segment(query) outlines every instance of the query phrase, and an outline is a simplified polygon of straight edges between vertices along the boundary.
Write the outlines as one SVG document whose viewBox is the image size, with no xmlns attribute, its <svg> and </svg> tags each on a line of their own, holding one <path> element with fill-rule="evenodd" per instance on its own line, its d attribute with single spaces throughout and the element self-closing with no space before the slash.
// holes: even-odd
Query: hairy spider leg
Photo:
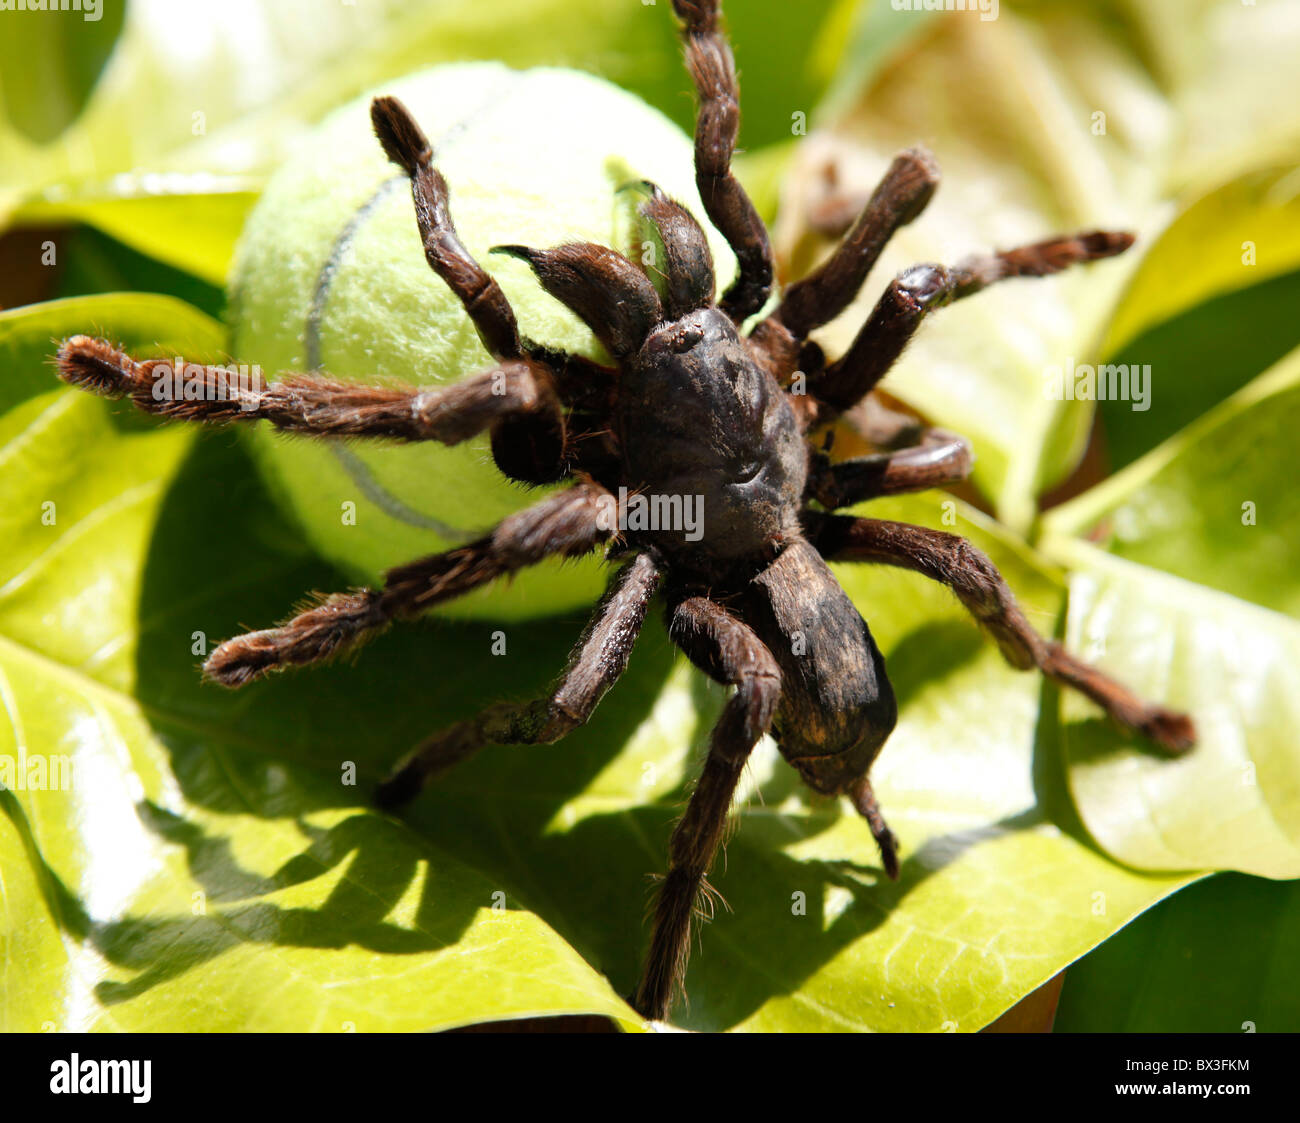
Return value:
<svg viewBox="0 0 1300 1123">
<path fill-rule="evenodd" d="M 396 619 L 416 616 L 435 605 L 458 597 L 474 588 L 552 556 L 578 557 L 588 553 L 614 533 L 604 515 L 614 497 L 594 483 L 581 482 L 503 520 L 491 533 L 478 541 L 389 570 L 382 590 L 365 589 L 330 595 L 274 628 L 250 632 L 225 641 L 212 652 L 204 666 L 205 677 L 224 686 L 239 687 L 275 671 L 321 662 L 371 639 Z"/>
<path fill-rule="evenodd" d="M 1020 670 L 1036 668 L 1047 677 L 1080 692 L 1098 704 L 1120 726 L 1138 732 L 1172 756 L 1189 750 L 1196 738 L 1195 726 L 1189 716 L 1138 698 L 1127 687 L 1068 653 L 1058 642 L 1043 639 L 1029 624 L 1002 576 L 988 556 L 960 536 L 899 522 L 809 512 L 806 524 L 810 538 L 826 560 L 870 562 L 909 569 L 948 586 L 982 627 L 995 639 L 1006 662 Z"/>
<path fill-rule="evenodd" d="M 673 0 L 673 9 L 682 23 L 686 62 L 699 97 L 695 136 L 696 182 L 707 216 L 736 254 L 740 272 L 718 305 L 737 325 L 762 308 L 770 295 L 774 273 L 772 253 L 768 233 L 754 206 L 731 169 L 740 122 L 739 93 L 733 53 L 719 26 L 720 0 Z"/>
<path fill-rule="evenodd" d="M 706 877 L 726 834 L 729 811 L 745 764 L 755 744 L 770 726 L 780 694 L 781 676 L 776 660 L 751 627 L 716 603 L 702 596 L 691 596 L 670 608 L 669 635 L 705 673 L 721 683 L 737 687 L 712 732 L 706 761 L 683 814 L 670 837 L 668 872 L 660 885 L 654 909 L 651 945 L 633 1004 L 646 1018 L 665 1020 L 684 981 L 693 919 L 710 892 Z"/>
<path fill-rule="evenodd" d="M 387 810 L 399 807 L 413 799 L 431 779 L 488 745 L 553 743 L 587 721 L 604 695 L 624 673 L 630 653 L 640 632 L 649 603 L 661 579 L 661 570 L 648 553 L 641 553 L 618 571 L 569 657 L 566 668 L 548 696 L 527 703 L 500 703 L 427 739 L 403 759 L 376 791 L 376 803 Z"/>
</svg>

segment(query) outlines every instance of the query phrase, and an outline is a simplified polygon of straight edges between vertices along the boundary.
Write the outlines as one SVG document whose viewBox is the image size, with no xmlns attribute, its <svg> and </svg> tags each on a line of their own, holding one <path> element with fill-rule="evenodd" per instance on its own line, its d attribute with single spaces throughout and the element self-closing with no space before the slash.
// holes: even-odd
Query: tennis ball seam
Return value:
<svg viewBox="0 0 1300 1123">
<path fill-rule="evenodd" d="M 241 361 L 258 362 L 269 372 L 307 369 L 368 384 L 450 385 L 493 364 L 465 310 L 426 263 L 403 176 L 385 161 L 370 129 L 367 95 L 333 113 L 274 176 L 248 222 L 232 276 L 232 348 Z M 632 213 L 634 197 L 616 198 L 619 187 L 648 177 L 702 216 L 694 174 L 692 141 L 659 112 L 608 82 L 580 72 L 546 68 L 522 71 L 484 62 L 450 64 L 392 80 L 377 91 L 402 98 L 424 126 L 450 189 L 452 214 L 469 252 L 501 283 L 517 313 L 521 336 L 545 348 L 601 357 L 593 334 L 572 311 L 547 296 L 524 265 L 485 256 L 491 245 L 522 240 L 540 246 L 585 239 L 644 256 L 645 234 Z M 289 438 L 261 424 L 245 432 L 260 474 L 306 544 L 356 582 L 373 586 L 392 565 L 460 546 L 536 499 L 539 493 L 512 483 L 495 468 L 485 434 L 453 447 Z M 553 614 L 591 603 L 607 581 L 599 556 L 570 564 L 547 563 L 434 612 L 442 616 L 505 620 Z M 721 236 L 702 217 L 724 289 L 735 261 Z"/>
</svg>

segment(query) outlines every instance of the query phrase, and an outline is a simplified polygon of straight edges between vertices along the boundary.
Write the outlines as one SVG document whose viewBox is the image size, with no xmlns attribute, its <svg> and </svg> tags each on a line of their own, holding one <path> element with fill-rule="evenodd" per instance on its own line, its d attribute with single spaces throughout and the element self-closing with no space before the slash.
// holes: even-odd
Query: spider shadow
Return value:
<svg viewBox="0 0 1300 1123">
<path fill-rule="evenodd" d="M 244 945 L 259 944 L 325 949 L 359 946 L 384 956 L 434 951 L 454 943 L 473 912 L 462 902 L 452 909 L 426 884 L 412 926 L 398 925 L 385 919 L 407 892 L 417 872 L 418 854 L 412 847 L 405 860 L 394 861 L 391 826 L 371 815 L 357 814 L 324 831 L 300 820 L 297 824 L 311 843 L 266 878 L 242 867 L 230 852 L 229 840 L 208 834 L 200 827 L 145 800 L 135 808 L 143 824 L 160 841 L 184 848 L 189 873 L 203 889 L 193 895 L 189 912 L 178 909 L 168 915 L 97 920 L 41 854 L 25 811 L 12 793 L 0 789 L 0 805 L 23 841 L 46 907 L 64 935 L 93 947 L 109 964 L 135 974 L 126 979 L 105 979 L 95 984 L 94 995 L 106 1007 L 122 1004 Z M 289 907 L 263 899 L 331 872 L 347 863 L 346 872 L 318 908 Z"/>
<path fill-rule="evenodd" d="M 415 932 L 386 919 L 419 874 L 420 848 L 393 847 L 394 824 L 367 808 L 368 790 L 397 758 L 427 733 L 500 700 L 539 696 L 561 668 L 587 614 L 528 624 L 431 620 L 393 628 L 348 663 L 322 667 L 230 692 L 200 683 L 193 637 L 221 637 L 280 618 L 307 590 L 344 588 L 348 582 L 297 546 L 238 442 L 217 435 L 198 441 L 166 497 L 146 562 L 138 615 L 137 692 L 187 803 L 220 814 L 293 820 L 304 847 L 270 874 L 241 866 L 229 839 L 147 800 L 136 811 L 151 838 L 183 849 L 190 880 L 205 894 L 207 914 L 195 917 L 182 899 L 168 916 L 101 922 L 63 900 L 61 910 L 107 959 L 133 975 L 99 985 L 104 1003 L 124 1002 L 249 942 L 312 948 L 359 946 L 386 955 L 419 953 L 457 941 L 480 909 L 494 904 L 439 896 L 440 878 L 425 877 Z M 726 692 L 696 675 L 691 689 L 705 721 L 691 735 L 697 751 L 684 762 L 671 800 L 588 816 L 560 831 L 560 813 L 586 792 L 649 716 L 678 657 L 655 611 L 648 621 L 625 675 L 588 725 L 554 746 L 489 747 L 426 792 L 404 818 L 433 861 L 450 857 L 505 892 L 509 907 L 530 907 L 627 993 L 634 988 L 646 939 L 643 915 L 652 875 L 665 867 L 668 835 Z M 285 907 L 281 891 L 342 867 L 348 872 L 315 908 Z M 318 812 L 354 812 L 327 831 L 312 826 Z M 493 632 L 506 632 L 506 655 L 493 655 Z M 354 787 L 339 781 L 348 762 L 357 767 Z"/>
<path fill-rule="evenodd" d="M 187 897 L 167 915 L 104 921 L 94 918 L 33 849 L 47 903 L 67 933 L 88 941 L 131 977 L 101 983 L 96 993 L 105 1004 L 126 1002 L 247 942 L 313 948 L 364 947 L 379 955 L 410 955 L 455 943 L 480 910 L 497 902 L 443 896 L 437 878 L 425 877 L 414 928 L 388 919 L 427 861 L 451 857 L 506 892 L 508 905 L 537 911 L 624 995 L 634 988 L 648 937 L 642 914 L 654 885 L 647 875 L 664 869 L 668 837 L 725 692 L 696 674 L 692 688 L 703 717 L 671 798 L 652 804 L 627 800 L 611 811 L 590 795 L 623 746 L 648 720 L 678 655 L 653 612 L 622 681 L 587 726 L 554 746 L 488 748 L 428 791 L 404 817 L 415 838 L 367 807 L 369 787 L 418 739 L 497 700 L 539 696 L 562 666 L 587 614 L 530 623 L 425 621 L 392 629 L 353 660 L 229 692 L 199 683 L 194 636 L 220 637 L 277 619 L 310 588 L 344 588 L 348 582 L 304 550 L 266 495 L 241 444 L 219 434 L 197 442 L 167 496 L 150 545 L 140 597 L 136 670 L 140 702 L 187 802 L 206 811 L 294 821 L 303 848 L 268 874 L 243 867 L 228 839 L 147 799 L 137 804 L 137 816 L 152 839 L 183 849 L 190 877 L 205 895 L 207 913 L 194 916 Z M 734 859 L 714 876 L 732 907 L 706 929 L 688 981 L 694 1002 L 680 1017 L 695 1028 L 720 1028 L 743 1020 L 775 995 L 792 993 L 842 948 L 879 925 L 894 904 L 989 833 L 1031 827 L 1045 808 L 1040 806 L 993 826 L 929 839 L 904 862 L 900 883 L 885 883 L 878 868 L 843 862 L 797 862 L 780 849 L 833 826 L 836 811 L 796 825 L 747 822 L 746 870 Z M 902 639 L 889 658 L 901 701 L 970 659 L 982 643 L 975 629 L 935 624 Z M 752 933 L 790 924 L 792 892 L 805 894 L 805 911 L 776 963 L 754 963 Z M 347 873 L 314 908 L 288 907 L 275 895 L 345 866 Z M 763 787 L 765 805 L 776 806 L 799 780 L 783 763 Z M 352 812 L 328 829 L 313 824 L 313 815 L 341 810 Z M 506 630 L 507 655 L 492 655 L 493 632 Z M 358 783 L 340 781 L 354 764 Z"/>
<path fill-rule="evenodd" d="M 203 895 L 198 916 L 182 895 L 167 914 L 106 921 L 93 916 L 32 845 L 49 909 L 65 933 L 91 943 L 109 962 L 135 973 L 126 981 L 103 981 L 95 992 L 105 1005 L 127 1001 L 247 942 L 311 948 L 364 947 L 386 956 L 425 952 L 456 943 L 481 908 L 501 906 L 486 889 L 482 902 L 443 892 L 443 878 L 424 876 L 413 927 L 387 918 L 418 878 L 422 863 L 460 859 L 491 886 L 501 886 L 512 909 L 531 894 L 516 885 L 487 841 L 500 835 L 490 792 L 503 792 L 511 848 L 531 849 L 563 806 L 584 790 L 647 716 L 674 658 L 666 636 L 648 636 L 614 706 L 604 706 L 597 732 L 552 748 L 488 750 L 466 782 L 479 816 L 437 819 L 414 835 L 368 807 L 372 786 L 409 747 L 431 732 L 505 698 L 529 699 L 545 692 L 581 631 L 586 612 L 532 623 L 432 620 L 397 626 L 351 660 L 230 692 L 201 682 L 198 669 L 210 637 L 224 637 L 280 618 L 310 590 L 347 588 L 349 581 L 307 552 L 262 487 L 253 464 L 236 438 L 206 433 L 194 446 L 165 496 L 146 556 L 137 614 L 136 696 L 187 803 L 203 811 L 293 821 L 303 848 L 269 873 L 247 869 L 235 855 L 234 840 L 146 798 L 136 804 L 137 818 L 152 842 L 181 848 L 190 879 Z M 288 907 L 275 895 L 340 869 L 345 871 L 314 908 Z M 328 828 L 317 825 L 320 812 L 354 812 Z M 507 637 L 506 654 L 492 653 L 500 632 Z M 21 806 L 6 800 L 10 818 L 22 818 Z"/>
</svg>

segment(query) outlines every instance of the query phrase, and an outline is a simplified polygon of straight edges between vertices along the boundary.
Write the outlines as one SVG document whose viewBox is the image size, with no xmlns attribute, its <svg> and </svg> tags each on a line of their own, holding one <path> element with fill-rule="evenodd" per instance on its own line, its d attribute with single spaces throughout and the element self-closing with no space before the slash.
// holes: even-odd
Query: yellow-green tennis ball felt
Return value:
<svg viewBox="0 0 1300 1123">
<path fill-rule="evenodd" d="M 231 349 L 236 362 L 259 365 L 266 377 L 309 369 L 360 382 L 399 379 L 426 387 L 449 384 L 493 365 L 463 308 L 424 260 L 408 184 L 400 169 L 387 162 L 371 130 L 368 94 L 330 115 L 274 176 L 250 216 L 238 247 L 231 281 Z M 547 247 L 574 239 L 601 242 L 641 259 L 647 231 L 634 218 L 640 195 L 619 188 L 649 178 L 692 210 L 708 229 L 722 288 L 735 273 L 734 257 L 705 219 L 694 184 L 692 142 L 674 124 L 634 96 L 590 75 L 559 69 L 515 71 L 497 63 L 476 62 L 435 67 L 371 91 L 399 97 L 422 125 L 449 186 L 451 212 L 463 242 L 507 292 L 525 338 L 608 361 L 586 326 L 542 290 L 524 262 L 488 250 L 503 243 Z M 457 446 L 286 438 L 260 423 L 247 431 L 261 472 L 311 547 L 359 584 L 376 585 L 387 568 L 476 538 L 505 516 L 543 498 L 549 489 L 525 489 L 506 480 L 492 462 L 487 434 Z M 517 619 L 571 609 L 594 600 L 606 579 L 597 560 L 549 562 L 439 608 L 445 615 Z"/>
</svg>

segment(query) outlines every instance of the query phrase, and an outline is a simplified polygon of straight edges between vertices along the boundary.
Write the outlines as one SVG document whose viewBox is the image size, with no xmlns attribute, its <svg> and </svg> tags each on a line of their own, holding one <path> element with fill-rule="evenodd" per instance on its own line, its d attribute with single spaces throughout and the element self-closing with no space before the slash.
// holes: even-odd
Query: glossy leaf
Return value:
<svg viewBox="0 0 1300 1123">
<path fill-rule="evenodd" d="M 575 618 L 509 627 L 504 655 L 493 654 L 495 626 L 438 621 L 391 631 L 349 664 L 283 677 L 233 695 L 198 683 L 196 666 L 204 646 L 247 625 L 275 620 L 305 591 L 339 581 L 291 540 L 233 436 L 155 426 L 69 389 L 31 395 L 32 385 L 7 414 L 4 506 L 12 520 L 0 584 L 0 661 L 7 721 L 1 757 L 70 764 L 69 790 L 16 789 L 5 796 L 3 848 L 8 943 L 36 964 L 9 1007 L 10 1028 L 430 1028 L 543 1013 L 598 1013 L 636 1024 L 617 996 L 633 988 L 644 945 L 645 875 L 662 869 L 668 832 L 723 694 L 688 668 L 652 621 L 623 680 L 587 728 L 553 747 L 487 749 L 426 793 L 404 826 L 366 810 L 366 790 L 391 761 L 426 733 L 500 698 L 543 690 L 582 623 Z M 732 907 L 704 931 L 681 1023 L 694 1028 L 979 1028 L 1189 877 L 1130 872 L 1097 852 L 1073 818 L 1037 678 L 1008 670 L 943 590 L 913 576 L 843 566 L 842 575 L 889 654 L 903 719 L 879 766 L 879 792 L 905 847 L 902 883 L 883 883 L 870 834 L 844 806 L 811 798 L 768 744 L 756 755 L 738 830 L 718 882 Z M 963 509 L 959 524 L 992 552 L 1044 628 L 1060 610 L 1063 586 L 1031 556 Z M 137 303 L 135 327 L 113 325 L 109 298 L 7 314 L 13 355 L 92 316 L 124 338 L 151 334 Z M 182 333 L 175 307 L 158 301 L 152 332 L 200 352 L 216 344 L 197 315 Z M 922 500 L 882 504 L 876 513 L 940 524 L 946 509 Z M 40 524 L 44 500 L 55 502 L 56 525 Z"/>
<path fill-rule="evenodd" d="M 1293 1032 L 1300 1023 L 1300 994 L 1294 984 L 1294 965 L 1300 953 L 1300 883 L 1283 885 L 1238 875 L 1221 875 L 1201 882 L 1160 903 L 1068 971 L 1055 1026 L 1062 1032 L 1202 1033 Z M 1234 1074 L 1225 1069 L 1220 1079 L 1231 1082 Z"/>
<path fill-rule="evenodd" d="M 123 175 L 107 191 L 87 190 L 66 201 L 45 199 L 25 205 L 20 216 L 26 224 L 83 222 L 162 262 L 190 272 L 211 284 L 224 285 L 234 245 L 257 195 L 243 182 L 233 183 L 229 191 L 214 191 L 210 180 L 157 176 L 152 186 L 138 184 L 135 178 Z"/>
<path fill-rule="evenodd" d="M 1300 272 L 1293 272 L 1209 299 L 1144 332 L 1109 357 L 1112 364 L 1127 365 L 1131 376 L 1136 363 L 1150 387 L 1148 409 L 1140 401 L 1110 400 L 1097 402 L 1100 435 L 1112 472 L 1127 466 L 1210 411 L 1288 355 L 1300 341 L 1292 311 L 1300 304 Z"/>
<path fill-rule="evenodd" d="M 1043 542 L 1047 550 L 1068 536 L 1087 537 L 1117 556 L 1195 581 L 1300 619 L 1300 534 L 1300 497 L 1287 483 L 1294 466 L 1294 435 L 1300 426 L 1300 350 L 1281 363 L 1139 461 L 1077 499 L 1051 512 L 1044 521 Z"/>
<path fill-rule="evenodd" d="M 1250 172 L 1221 185 L 1185 206 L 1147 253 L 1108 326 L 1102 353 L 1113 356 L 1147 329 L 1212 298 L 1255 285 L 1294 270 L 1300 263 L 1300 168 L 1291 166 Z"/>
<path fill-rule="evenodd" d="M 310 699 L 320 680 L 268 718 L 255 697 L 234 698 L 198 685 L 195 665 L 208 636 L 233 631 L 244 612 L 273 616 L 310 586 L 330 580 L 292 548 L 251 481 L 251 467 L 228 436 L 199 444 L 187 428 L 120 424 L 105 403 L 69 390 L 47 390 L 6 413 L 2 447 L 6 549 L 0 579 L 0 694 L 8 720 L 0 731 L 0 778 L 4 783 L 0 865 L 4 870 L 5 959 L 21 953 L 32 966 L 6 995 L 6 1029 L 418 1029 L 542 1013 L 600 1013 L 636 1022 L 605 981 L 536 916 L 521 910 L 505 888 L 365 808 L 350 767 L 330 745 L 351 747 L 388 705 L 373 682 L 371 717 L 355 712 L 352 726 Z M 67 302 L 4 316 L 6 357 L 25 356 L 42 340 L 97 319 L 120 337 L 179 337 L 193 354 L 215 349 L 220 329 L 169 301 L 125 296 L 118 316 L 111 297 Z M 278 555 L 256 547 L 259 524 L 285 548 Z M 265 587 L 278 604 L 242 592 Z M 5 384 L 22 368 L 5 363 Z"/>
<path fill-rule="evenodd" d="M 1059 552 L 1073 563 L 1066 642 L 1141 694 L 1189 711 L 1197 723 L 1198 743 L 1188 755 L 1171 763 L 1137 739 L 1100 720 L 1092 704 L 1073 696 L 1063 696 L 1064 742 L 1072 794 L 1090 834 L 1112 855 L 1137 868 L 1171 870 L 1229 868 L 1276 878 L 1300 878 L 1300 764 L 1295 733 L 1300 716 L 1300 622 L 1078 544 Z"/>
</svg>

